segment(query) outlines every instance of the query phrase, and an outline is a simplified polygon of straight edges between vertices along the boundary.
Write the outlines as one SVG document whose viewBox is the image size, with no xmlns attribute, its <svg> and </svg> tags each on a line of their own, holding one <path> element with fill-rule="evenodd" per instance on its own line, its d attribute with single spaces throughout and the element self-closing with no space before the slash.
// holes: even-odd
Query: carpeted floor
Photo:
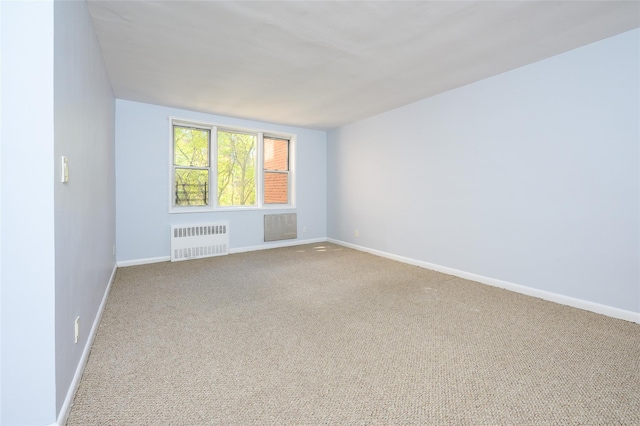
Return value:
<svg viewBox="0 0 640 426">
<path fill-rule="evenodd" d="M 640 326 L 355 251 L 325 243 L 181 262 L 119 268 L 67 425 L 312 425 L 316 424 L 563 425 L 640 425 Z"/>
</svg>

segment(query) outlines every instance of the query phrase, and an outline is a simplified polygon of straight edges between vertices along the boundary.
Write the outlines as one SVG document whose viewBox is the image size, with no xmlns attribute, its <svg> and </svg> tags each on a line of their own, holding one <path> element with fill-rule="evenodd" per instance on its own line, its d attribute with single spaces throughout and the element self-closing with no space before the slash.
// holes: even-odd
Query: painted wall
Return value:
<svg viewBox="0 0 640 426">
<path fill-rule="evenodd" d="M 115 243 L 115 196 L 114 137 L 115 103 L 85 2 L 43 1 L 39 2 L 2 2 L 2 111 L 0 248 L 2 311 L 0 424 L 23 425 L 40 425 L 56 423 L 64 402 L 69 403 L 73 392 L 72 383 L 89 342 L 89 331 L 95 319 L 115 264 L 112 247 Z M 69 157 L 70 181 L 64 185 L 60 181 L 60 154 Z M 81 332 L 78 344 L 74 344 L 74 318 L 81 316 Z"/>
<path fill-rule="evenodd" d="M 170 253 L 170 228 L 171 224 L 205 223 L 225 220 L 230 222 L 230 245 L 232 250 L 238 250 L 270 246 L 263 242 L 263 221 L 264 211 L 256 210 L 243 211 L 169 214 L 169 179 L 170 149 L 169 116 L 224 125 L 297 134 L 296 159 L 296 191 L 298 227 L 298 241 L 326 238 L 326 133 L 321 131 L 290 127 L 194 112 L 122 100 L 116 100 L 116 147 L 117 261 L 124 262 L 168 257 Z M 293 212 L 293 209 L 269 210 L 269 213 Z"/>
<path fill-rule="evenodd" d="M 55 283 L 56 387 L 56 409 L 58 413 L 69 393 L 71 384 L 90 336 L 90 332 L 115 265 L 115 257 L 112 250 L 115 242 L 115 101 L 102 59 L 101 52 L 89 15 L 86 2 L 55 1 L 54 6 L 54 70 L 55 186 Z M 63 154 L 69 160 L 69 182 L 60 183 L 60 158 Z M 80 316 L 79 342 L 74 344 L 74 320 Z"/>
<path fill-rule="evenodd" d="M 0 242 L 1 310 L 0 425 L 39 425 L 53 423 L 56 419 L 55 382 L 55 337 L 54 320 L 55 310 L 54 233 L 54 120 L 53 67 L 54 6 L 52 1 L 35 2 L 2 2 L 1 11 L 1 146 L 0 189 L 1 207 Z"/>
<path fill-rule="evenodd" d="M 354 245 L 637 313 L 640 309 L 640 168 L 640 96 L 639 74 L 640 30 L 634 30 L 543 61 L 405 106 L 332 131 L 328 135 L 328 236 Z"/>
</svg>

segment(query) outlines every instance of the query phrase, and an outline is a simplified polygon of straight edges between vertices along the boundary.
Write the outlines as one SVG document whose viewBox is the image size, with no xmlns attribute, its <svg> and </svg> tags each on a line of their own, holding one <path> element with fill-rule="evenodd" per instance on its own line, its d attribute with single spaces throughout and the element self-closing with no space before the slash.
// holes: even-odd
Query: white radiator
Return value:
<svg viewBox="0 0 640 426">
<path fill-rule="evenodd" d="M 229 222 L 222 222 L 218 223 L 193 225 L 171 225 L 171 262 L 192 259 L 224 255 L 229 254 Z"/>
</svg>

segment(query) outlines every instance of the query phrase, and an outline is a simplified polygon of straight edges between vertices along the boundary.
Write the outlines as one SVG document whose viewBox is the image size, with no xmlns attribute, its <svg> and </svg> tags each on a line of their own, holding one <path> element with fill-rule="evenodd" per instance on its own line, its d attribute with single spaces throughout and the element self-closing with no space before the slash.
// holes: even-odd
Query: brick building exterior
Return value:
<svg viewBox="0 0 640 426">
<path fill-rule="evenodd" d="M 289 201 L 288 186 L 289 188 L 289 141 L 285 139 L 264 138 L 264 204 L 287 204 Z"/>
</svg>

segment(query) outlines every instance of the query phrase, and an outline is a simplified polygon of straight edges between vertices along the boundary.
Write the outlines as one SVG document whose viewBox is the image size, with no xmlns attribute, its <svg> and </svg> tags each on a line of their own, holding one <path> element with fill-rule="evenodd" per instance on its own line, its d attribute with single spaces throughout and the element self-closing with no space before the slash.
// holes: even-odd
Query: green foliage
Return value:
<svg viewBox="0 0 640 426">
<path fill-rule="evenodd" d="M 175 206 L 199 206 L 208 204 L 209 176 L 209 158 L 210 130 L 174 126 L 174 165 L 183 167 L 175 167 Z"/>
<path fill-rule="evenodd" d="M 175 192 L 175 205 L 180 206 L 199 206 L 208 205 L 208 195 L 209 171 L 200 169 L 187 169 L 175 168 L 176 176 L 175 181 L 176 185 Z"/>
<path fill-rule="evenodd" d="M 256 204 L 256 160 L 257 138 L 256 134 L 249 134 L 234 132 L 219 131 L 217 159 L 218 172 L 217 181 L 218 190 L 217 197 L 219 206 L 243 206 Z M 173 126 L 175 180 L 175 206 L 200 206 L 209 204 L 209 185 L 210 131 L 206 129 Z"/>
<path fill-rule="evenodd" d="M 256 135 L 232 132 L 218 131 L 218 206 L 233 206 L 256 205 L 256 153 L 257 139 Z"/>
<path fill-rule="evenodd" d="M 184 127 L 174 126 L 174 163 L 176 166 L 205 167 L 209 167 L 209 149 L 210 131 L 205 129 L 188 128 Z"/>
</svg>

